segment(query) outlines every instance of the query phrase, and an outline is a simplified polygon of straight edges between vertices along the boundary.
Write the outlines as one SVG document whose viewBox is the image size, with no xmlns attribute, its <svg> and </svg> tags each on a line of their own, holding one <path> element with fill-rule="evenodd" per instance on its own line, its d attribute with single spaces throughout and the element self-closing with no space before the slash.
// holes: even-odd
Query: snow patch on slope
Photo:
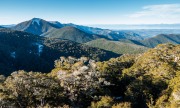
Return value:
<svg viewBox="0 0 180 108">
<path fill-rule="evenodd" d="M 16 57 L 16 52 L 11 52 L 10 56 L 15 59 Z"/>
<path fill-rule="evenodd" d="M 43 50 L 43 45 L 39 44 L 38 45 L 38 50 L 40 54 Z"/>
<path fill-rule="evenodd" d="M 40 27 L 40 20 L 42 19 L 35 18 L 33 19 L 32 20 L 32 24 L 37 23 Z"/>
<path fill-rule="evenodd" d="M 39 56 L 40 56 L 43 51 L 44 46 L 43 45 L 39 43 L 35 43 L 36 46 L 37 44 L 38 51 L 39 52 L 37 52 Z"/>
</svg>

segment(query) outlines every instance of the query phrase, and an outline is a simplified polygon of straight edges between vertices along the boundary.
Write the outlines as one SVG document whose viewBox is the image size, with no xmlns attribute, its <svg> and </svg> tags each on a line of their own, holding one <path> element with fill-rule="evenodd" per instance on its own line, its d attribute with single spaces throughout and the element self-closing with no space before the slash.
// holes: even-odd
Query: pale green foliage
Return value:
<svg viewBox="0 0 180 108">
<path fill-rule="evenodd" d="M 133 76 L 137 77 L 143 75 L 152 75 L 152 77 L 157 78 L 166 79 L 170 79 L 174 77 L 176 73 L 177 70 L 180 69 L 180 52 L 179 54 L 180 49 L 180 45 L 175 46 L 175 45 L 170 44 L 166 44 L 164 45 L 160 45 L 153 49 L 151 49 L 140 56 L 135 63 L 131 68 L 127 69 L 124 70 L 124 73 L 130 75 L 128 76 Z"/>
<path fill-rule="evenodd" d="M 175 77 L 169 81 L 169 83 L 168 87 L 163 94 L 157 101 L 156 105 L 155 106 L 157 107 L 176 108 L 180 107 L 180 73 L 179 75 L 180 71 L 178 71 L 176 77 Z"/>
<path fill-rule="evenodd" d="M 71 57 L 66 58 L 62 57 L 60 57 L 60 59 L 55 61 L 55 69 L 51 72 L 52 76 L 58 79 L 62 87 L 64 87 L 64 88 L 68 95 L 72 105 L 75 106 L 81 105 L 84 104 L 90 104 L 86 102 L 94 99 L 95 95 L 101 95 L 102 92 L 103 94 L 103 87 L 106 86 L 110 85 L 111 84 L 104 79 L 106 78 L 103 78 L 100 72 L 96 70 L 96 64 L 94 60 L 89 60 L 88 58 L 84 57 L 82 57 L 78 59 Z"/>
<path fill-rule="evenodd" d="M 129 102 L 123 102 L 121 103 L 115 104 L 111 107 L 114 108 L 131 108 L 131 103 Z"/>
<path fill-rule="evenodd" d="M 154 107 L 159 106 L 156 108 L 163 107 L 170 107 L 169 103 L 171 103 L 171 106 L 173 101 L 168 101 L 169 99 L 174 100 L 173 98 L 169 98 L 169 95 L 171 95 L 171 90 L 173 89 L 167 89 L 168 87 L 169 82 L 172 83 L 170 80 L 174 78 L 177 74 L 180 69 L 180 45 L 164 44 L 166 45 L 159 45 L 155 48 L 148 51 L 138 57 L 137 58 L 135 62 L 130 68 L 126 69 L 123 70 L 123 74 L 131 77 L 135 79 L 131 81 L 131 82 L 127 87 L 127 89 L 125 93 L 127 100 L 131 100 L 133 104 L 133 106 L 140 107 L 150 107 Z M 179 92 L 175 92 L 175 88 L 173 93 L 178 99 L 177 94 L 179 94 Z M 177 103 L 176 106 L 173 102 L 173 105 L 177 107 Z M 165 93 L 164 89 L 165 90 L 167 91 Z M 177 87 L 175 86 L 173 85 L 173 87 Z M 156 106 L 153 105 L 156 104 Z"/>
<path fill-rule="evenodd" d="M 98 39 L 91 41 L 84 44 L 91 46 L 92 47 L 94 47 L 106 50 L 111 51 L 118 54 L 137 54 L 145 52 L 148 48 L 146 47 L 131 43 L 124 42 L 118 41 L 112 41 L 104 39 Z"/>
<path fill-rule="evenodd" d="M 111 97 L 107 96 L 103 96 L 100 101 L 96 102 L 92 102 L 91 104 L 91 108 L 111 108 L 111 107 L 113 104 L 113 99 Z"/>
<path fill-rule="evenodd" d="M 116 58 L 112 58 L 108 61 L 101 62 L 97 62 L 97 67 L 98 71 L 105 73 L 110 72 L 112 75 L 112 72 L 120 72 L 125 68 L 129 68 L 133 64 L 135 60 L 138 55 L 134 55 L 124 54 L 126 55 L 122 55 L 121 57 Z"/>
</svg>

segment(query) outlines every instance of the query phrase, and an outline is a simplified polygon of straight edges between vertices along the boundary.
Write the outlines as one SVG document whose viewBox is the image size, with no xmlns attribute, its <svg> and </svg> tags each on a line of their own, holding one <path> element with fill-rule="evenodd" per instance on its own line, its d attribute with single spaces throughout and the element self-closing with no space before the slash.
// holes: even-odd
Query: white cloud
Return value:
<svg viewBox="0 0 180 108">
<path fill-rule="evenodd" d="M 180 4 L 165 4 L 161 5 L 154 5 L 144 6 L 142 11 L 137 12 L 129 16 L 132 17 L 136 18 L 141 17 L 148 17 L 152 16 L 159 17 L 175 17 L 173 18 L 178 17 L 179 19 L 180 15 Z"/>
<path fill-rule="evenodd" d="M 146 22 L 153 23 L 180 23 L 180 4 L 162 4 L 160 5 L 152 5 L 144 6 L 141 11 L 133 13 L 134 14 L 129 15 L 129 16 L 130 19 L 139 20 L 137 19 L 142 20 L 140 22 L 144 23 L 142 22 L 148 23 Z"/>
<path fill-rule="evenodd" d="M 137 12 L 129 16 L 132 17 L 136 18 L 139 17 L 151 16 L 162 17 L 170 17 L 168 16 L 176 17 L 180 17 L 180 4 L 165 4 L 161 5 L 154 5 L 144 6 L 142 11 Z"/>
</svg>

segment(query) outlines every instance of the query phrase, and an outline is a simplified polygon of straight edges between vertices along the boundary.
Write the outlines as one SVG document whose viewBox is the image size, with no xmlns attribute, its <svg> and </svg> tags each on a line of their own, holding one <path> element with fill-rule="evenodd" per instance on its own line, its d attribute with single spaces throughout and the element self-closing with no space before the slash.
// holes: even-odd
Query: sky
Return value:
<svg viewBox="0 0 180 108">
<path fill-rule="evenodd" d="M 15 24 L 34 18 L 40 18 L 44 19 L 48 21 L 58 21 L 62 23 L 70 23 L 91 25 L 92 24 L 169 24 L 180 23 L 180 0 L 0 0 L 0 25 Z"/>
</svg>

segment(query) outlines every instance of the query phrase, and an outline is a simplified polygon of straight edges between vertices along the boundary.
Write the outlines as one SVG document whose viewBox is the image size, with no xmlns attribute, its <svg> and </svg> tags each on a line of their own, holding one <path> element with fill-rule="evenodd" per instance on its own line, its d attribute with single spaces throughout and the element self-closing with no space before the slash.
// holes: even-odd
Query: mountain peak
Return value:
<svg viewBox="0 0 180 108">
<path fill-rule="evenodd" d="M 33 18 L 30 20 L 43 20 L 40 18 Z"/>
<path fill-rule="evenodd" d="M 50 22 L 40 18 L 33 18 L 29 20 L 18 24 L 14 27 L 11 29 L 22 31 L 28 32 L 36 35 L 41 35 L 52 29 L 57 29 L 62 27 L 63 25 L 59 23 L 55 22 L 58 24 L 54 24 Z"/>
</svg>

